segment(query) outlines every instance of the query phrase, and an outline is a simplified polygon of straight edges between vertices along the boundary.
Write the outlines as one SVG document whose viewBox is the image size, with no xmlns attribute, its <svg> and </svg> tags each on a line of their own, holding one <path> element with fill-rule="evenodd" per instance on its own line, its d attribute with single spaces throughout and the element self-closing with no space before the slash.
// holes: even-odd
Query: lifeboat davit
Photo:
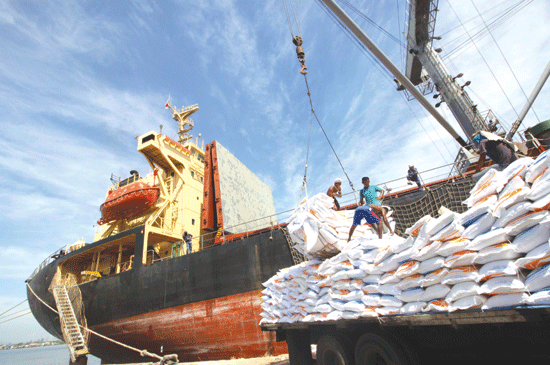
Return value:
<svg viewBox="0 0 550 365">
<path fill-rule="evenodd" d="M 98 224 L 104 224 L 116 220 L 133 218 L 138 216 L 145 212 L 155 204 L 160 194 L 160 187 L 153 186 L 140 182 L 136 182 L 110 192 L 105 202 L 100 207 L 102 218 L 98 220 Z"/>
</svg>

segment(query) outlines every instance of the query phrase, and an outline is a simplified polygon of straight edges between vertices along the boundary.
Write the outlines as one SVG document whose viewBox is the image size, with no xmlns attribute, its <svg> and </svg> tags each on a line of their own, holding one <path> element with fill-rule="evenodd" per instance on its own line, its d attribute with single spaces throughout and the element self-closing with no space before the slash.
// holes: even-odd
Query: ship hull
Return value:
<svg viewBox="0 0 550 365">
<path fill-rule="evenodd" d="M 158 354 L 178 354 L 180 361 L 198 361 L 245 357 L 263 356 L 267 353 L 277 354 L 286 352 L 286 347 L 277 344 L 269 334 L 262 332 L 259 326 L 262 283 L 275 274 L 279 269 L 294 265 L 289 246 L 281 230 L 263 233 L 187 255 L 173 258 L 143 266 L 140 254 L 143 250 L 143 227 L 138 227 L 113 237 L 113 241 L 125 235 L 136 236 L 136 264 L 134 269 L 79 284 L 88 327 L 103 335 L 136 348 Z M 55 300 L 48 288 L 55 273 L 71 257 L 109 243 L 107 239 L 92 244 L 58 259 L 51 263 L 34 276 L 28 283 L 32 290 L 27 289 L 29 304 L 34 316 L 43 327 L 54 336 L 62 338 L 58 316 L 38 300 L 33 292 L 52 307 L 56 308 Z M 152 359 L 140 357 L 138 353 L 114 344 L 92 334 L 89 343 L 90 353 L 109 363 L 147 361 Z"/>
</svg>

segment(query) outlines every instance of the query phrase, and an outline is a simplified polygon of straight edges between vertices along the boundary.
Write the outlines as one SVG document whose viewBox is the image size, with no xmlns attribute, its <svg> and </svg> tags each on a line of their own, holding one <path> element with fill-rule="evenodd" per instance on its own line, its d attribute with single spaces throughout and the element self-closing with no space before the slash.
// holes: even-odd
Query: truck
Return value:
<svg viewBox="0 0 550 365">
<path fill-rule="evenodd" d="M 465 359 L 473 363 L 486 360 L 494 363 L 495 359 L 524 358 L 528 356 L 540 360 L 549 358 L 547 345 L 550 332 L 550 307 L 546 306 L 527 307 L 518 306 L 483 311 L 479 309 L 451 312 L 433 312 L 417 314 L 394 315 L 353 319 L 343 319 L 330 321 L 264 324 L 260 325 L 262 330 L 275 332 L 276 342 L 285 341 L 288 347 L 290 365 L 303 365 L 314 364 L 311 345 L 316 345 L 316 365 L 382 365 L 386 364 L 405 365 L 433 363 L 438 360 L 444 359 L 453 363 L 463 363 Z"/>
</svg>

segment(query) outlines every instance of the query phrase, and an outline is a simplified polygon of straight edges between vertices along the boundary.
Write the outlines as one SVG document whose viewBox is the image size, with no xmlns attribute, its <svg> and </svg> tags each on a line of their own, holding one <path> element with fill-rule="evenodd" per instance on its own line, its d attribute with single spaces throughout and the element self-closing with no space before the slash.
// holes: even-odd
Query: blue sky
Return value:
<svg viewBox="0 0 550 365">
<path fill-rule="evenodd" d="M 169 95 L 177 108 L 197 103 L 201 109 L 194 114 L 195 136 L 200 132 L 206 144 L 216 139 L 271 187 L 278 213 L 295 207 L 299 200 L 308 142 L 310 107 L 282 1 L 153 1 L 139 0 L 123 2 L 72 1 L 27 2 L 0 0 L 0 147 L 0 228 L 3 233 L 0 239 L 0 313 L 26 299 L 24 279 L 53 251 L 82 237 L 91 243 L 111 174 L 125 177 L 130 170 L 147 171 L 149 166 L 137 151 L 134 137 L 163 125 L 163 132 L 176 139 L 176 125 L 164 105 Z M 414 163 L 421 172 L 452 162 L 458 149 L 453 139 L 414 101 L 406 102 L 386 73 L 382 73 L 314 1 L 300 1 L 300 29 L 304 44 L 309 83 L 315 110 L 356 189 L 365 174 L 376 184 L 405 177 L 408 164 Z M 491 33 L 504 53 L 504 59 L 488 34 L 460 52 L 449 52 L 467 38 L 461 20 L 472 36 L 483 25 L 472 3 L 486 19 L 497 14 L 520 0 L 440 0 L 435 35 L 443 34 L 443 39 L 436 42 L 452 74 L 464 73 L 463 81 L 471 80 L 470 95 L 482 111 L 490 108 L 510 127 L 526 100 L 506 62 L 510 64 L 525 93 L 529 95 L 550 58 L 550 2 L 534 0 Z M 352 191 L 320 128 L 313 122 L 307 177 L 309 195 L 326 191 L 336 177 L 344 178 L 343 193 Z M 405 0 L 357 1 L 353 2 L 363 13 L 398 39 L 405 28 Z M 30 315 L 0 325 L 0 344 L 48 337 Z M 343 7 L 398 66 L 403 65 L 403 48 L 343 5 Z M 547 102 L 550 98 L 550 86 L 546 85 L 534 106 L 538 118 L 529 112 L 524 125 L 529 126 L 550 118 Z M 478 52 L 478 48 L 503 87 L 504 94 Z M 459 130 L 450 112 L 442 107 L 443 115 Z M 427 178 L 446 172 L 439 170 L 423 175 Z M 403 180 L 387 185 L 397 187 L 405 185 Z M 293 18 L 293 31 L 299 32 Z"/>
</svg>

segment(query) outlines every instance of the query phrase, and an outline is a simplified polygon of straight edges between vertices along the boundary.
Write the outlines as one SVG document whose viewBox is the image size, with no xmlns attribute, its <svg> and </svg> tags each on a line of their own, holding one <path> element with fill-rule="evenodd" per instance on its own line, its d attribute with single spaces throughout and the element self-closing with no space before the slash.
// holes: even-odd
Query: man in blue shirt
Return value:
<svg viewBox="0 0 550 365">
<path fill-rule="evenodd" d="M 376 214 L 382 217 L 384 223 L 388 228 L 392 236 L 394 233 L 388 221 L 385 208 L 381 206 L 381 203 L 376 193 L 381 192 L 380 198 L 384 198 L 384 190 L 376 186 L 370 186 L 370 179 L 367 177 L 363 177 L 362 181 L 364 188 L 360 190 L 360 201 L 359 205 L 363 205 L 364 203 L 373 209 Z"/>
<path fill-rule="evenodd" d="M 411 166 L 410 164 L 409 169 L 407 172 L 407 180 L 409 184 L 412 184 L 412 182 L 415 182 L 420 189 L 420 190 L 424 190 L 424 189 L 421 184 L 420 179 L 418 174 L 418 170 L 412 165 Z"/>
</svg>

